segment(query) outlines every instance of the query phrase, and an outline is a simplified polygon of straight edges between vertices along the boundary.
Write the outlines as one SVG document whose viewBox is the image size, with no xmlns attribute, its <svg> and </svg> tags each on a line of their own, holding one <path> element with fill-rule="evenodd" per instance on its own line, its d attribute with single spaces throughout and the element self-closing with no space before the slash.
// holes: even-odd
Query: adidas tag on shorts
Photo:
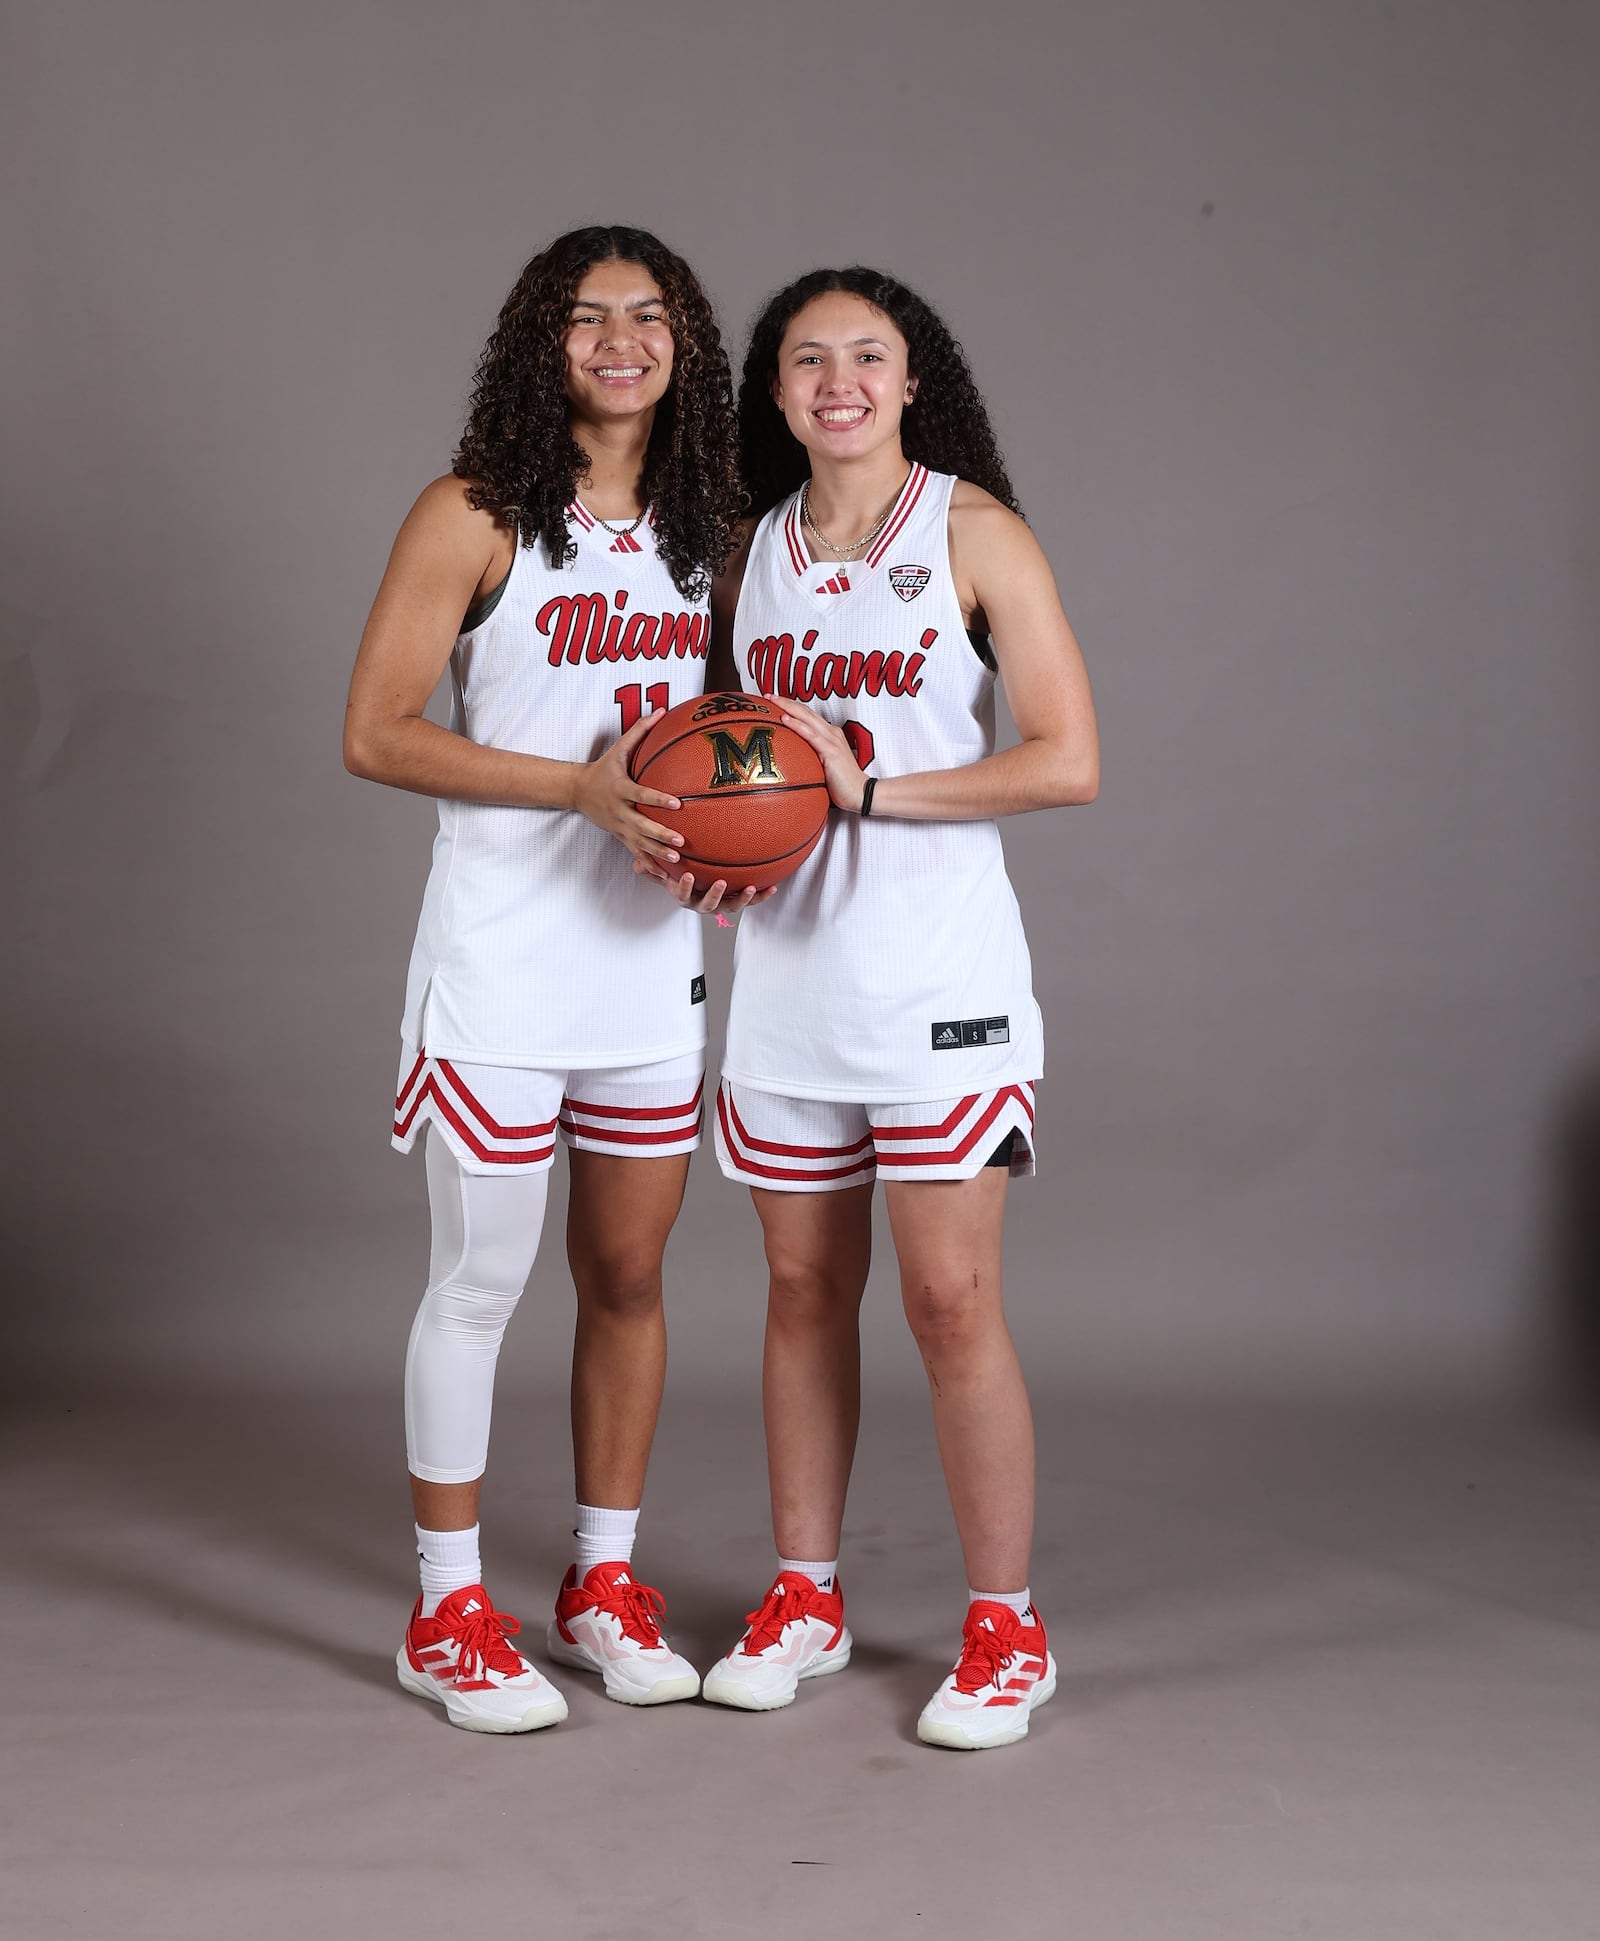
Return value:
<svg viewBox="0 0 1600 1941">
<path fill-rule="evenodd" d="M 391 1144 L 401 1152 L 410 1152 L 424 1124 L 431 1123 L 467 1173 L 490 1174 L 509 1168 L 547 1169 L 552 1165 L 557 1135 L 572 1148 L 627 1157 L 657 1157 L 690 1152 L 700 1144 L 704 1056 L 699 1050 L 646 1065 L 560 1071 L 462 1063 L 403 1046 Z"/>
<path fill-rule="evenodd" d="M 878 1105 L 797 1098 L 761 1091 L 724 1080 L 718 1091 L 715 1146 L 723 1174 L 749 1185 L 777 1191 L 819 1192 L 884 1181 L 970 1179 L 986 1167 L 1003 1141 L 1010 1140 L 1009 1174 L 1015 1178 L 1034 1175 L 1035 1084 L 1024 1082 L 952 1099 Z"/>
</svg>

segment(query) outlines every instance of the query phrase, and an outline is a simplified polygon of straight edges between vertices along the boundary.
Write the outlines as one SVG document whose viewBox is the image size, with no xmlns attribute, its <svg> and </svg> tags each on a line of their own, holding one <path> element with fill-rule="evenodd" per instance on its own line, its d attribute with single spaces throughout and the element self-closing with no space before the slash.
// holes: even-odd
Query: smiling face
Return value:
<svg viewBox="0 0 1600 1941">
<path fill-rule="evenodd" d="M 793 435 L 814 455 L 848 460 L 868 457 L 892 441 L 898 450 L 901 413 L 916 391 L 916 379 L 909 374 L 906 340 L 893 322 L 861 297 L 835 290 L 812 299 L 791 320 L 780 343 L 772 394 Z"/>
<path fill-rule="evenodd" d="M 610 260 L 592 265 L 580 279 L 564 339 L 566 395 L 576 415 L 597 423 L 631 417 L 653 408 L 665 394 L 672 377 L 674 342 L 660 288 L 652 274 L 638 263 Z"/>
</svg>

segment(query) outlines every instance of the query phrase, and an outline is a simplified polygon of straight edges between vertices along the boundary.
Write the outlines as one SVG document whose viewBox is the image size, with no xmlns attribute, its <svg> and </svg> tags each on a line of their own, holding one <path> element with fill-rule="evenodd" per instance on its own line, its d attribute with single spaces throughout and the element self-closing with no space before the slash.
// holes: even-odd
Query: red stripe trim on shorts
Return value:
<svg viewBox="0 0 1600 1941">
<path fill-rule="evenodd" d="M 691 1100 L 681 1105 L 654 1107 L 627 1107 L 598 1104 L 565 1097 L 562 1104 L 563 1113 L 571 1111 L 584 1112 L 607 1117 L 630 1119 L 655 1119 L 682 1118 L 699 1111 L 703 1096 L 703 1079 Z"/>
<path fill-rule="evenodd" d="M 611 1144 L 665 1144 L 688 1139 L 697 1135 L 701 1124 L 700 1114 L 696 1113 L 692 1121 L 670 1128 L 649 1132 L 608 1128 L 579 1123 L 565 1116 L 559 1122 L 564 1132 Z"/>
<path fill-rule="evenodd" d="M 403 1108 L 406 1100 L 427 1062 L 427 1055 L 424 1050 L 418 1054 L 416 1061 L 401 1087 L 395 1101 L 395 1109 L 398 1114 Z"/>
<path fill-rule="evenodd" d="M 554 1115 L 550 1121 L 535 1125 L 506 1127 L 496 1121 L 465 1084 L 457 1070 L 446 1059 L 436 1059 L 436 1069 L 446 1078 L 462 1104 L 476 1119 L 488 1136 L 503 1140 L 524 1140 L 543 1137 L 553 1131 L 557 1121 Z"/>
<path fill-rule="evenodd" d="M 917 1127 L 886 1126 L 874 1128 L 874 1135 L 880 1144 L 885 1140 L 904 1140 L 946 1138 L 983 1095 L 975 1094 L 963 1098 L 942 1124 Z M 1022 1105 L 1031 1124 L 1035 1117 L 1033 1105 L 1028 1094 L 1030 1087 L 1011 1086 L 1001 1089 L 998 1095 L 1001 1099 L 1014 1095 Z"/>
<path fill-rule="evenodd" d="M 536 1163 L 554 1155 L 554 1140 L 545 1146 L 514 1152 L 500 1152 L 485 1146 L 457 1111 L 429 1073 L 419 1090 L 410 1112 L 404 1121 L 397 1120 L 394 1128 L 396 1137 L 405 1137 L 424 1102 L 431 1098 L 446 1121 L 451 1125 L 474 1155 L 486 1163 L 512 1165 Z M 547 1130 L 553 1131 L 554 1123 Z"/>
<path fill-rule="evenodd" d="M 836 1147 L 798 1145 L 765 1141 L 749 1134 L 739 1114 L 729 1087 L 723 1086 L 719 1092 L 719 1112 L 725 1096 L 741 1145 L 753 1150 L 783 1156 L 825 1159 L 850 1157 L 861 1152 L 873 1143 L 871 1130 L 856 1142 Z"/>
<path fill-rule="evenodd" d="M 816 1182 L 842 1179 L 873 1171 L 876 1166 L 875 1156 L 869 1155 L 854 1165 L 828 1170 L 774 1167 L 751 1159 L 737 1149 L 728 1121 L 730 1102 L 725 1100 L 724 1092 L 719 1090 L 717 1101 L 719 1119 L 727 1146 L 738 1170 L 766 1178 Z M 790 1150 L 782 1147 L 766 1147 L 775 1151 Z"/>
<path fill-rule="evenodd" d="M 962 1098 L 943 1122 L 937 1125 L 898 1127 L 874 1127 L 874 1136 L 880 1142 L 885 1139 L 906 1139 L 947 1138 L 961 1120 L 978 1102 L 982 1095 L 974 1094 Z"/>
<path fill-rule="evenodd" d="M 1016 1098 L 1027 1110 L 1027 1103 L 1017 1086 L 1008 1086 L 997 1093 L 987 1110 L 981 1115 L 960 1142 L 953 1147 L 927 1152 L 895 1152 L 881 1155 L 884 1164 L 898 1167 L 957 1163 L 964 1160 L 1004 1108 L 1009 1099 Z"/>
</svg>

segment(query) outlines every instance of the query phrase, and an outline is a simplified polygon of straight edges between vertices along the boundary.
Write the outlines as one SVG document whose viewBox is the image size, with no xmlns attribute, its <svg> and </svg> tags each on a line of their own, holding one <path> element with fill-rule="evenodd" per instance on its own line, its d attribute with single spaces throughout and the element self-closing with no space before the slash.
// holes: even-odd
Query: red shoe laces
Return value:
<svg viewBox="0 0 1600 1941">
<path fill-rule="evenodd" d="M 999 1682 L 999 1676 L 1016 1654 L 1020 1624 L 1013 1613 L 1007 1612 L 1011 1625 L 992 1628 L 988 1617 L 964 1629 L 962 1654 L 954 1675 L 956 1688 L 967 1695 Z"/>
<path fill-rule="evenodd" d="M 597 1601 L 598 1607 L 617 1617 L 625 1635 L 649 1648 L 661 1643 L 658 1617 L 664 1614 L 664 1600 L 655 1588 L 630 1580 L 626 1582 L 615 1582 L 604 1596 Z"/>
<path fill-rule="evenodd" d="M 746 1655 L 756 1655 L 778 1642 L 787 1624 L 809 1617 L 816 1594 L 815 1586 L 798 1584 L 787 1578 L 772 1588 L 763 1604 L 756 1610 L 746 1614 L 746 1622 L 750 1628 L 743 1644 Z"/>
<path fill-rule="evenodd" d="M 462 1614 L 450 1633 L 460 1649 L 455 1675 L 471 1679 L 487 1669 L 513 1676 L 519 1676 L 524 1668 L 520 1655 L 506 1641 L 521 1631 L 520 1622 L 514 1617 L 499 1611 L 486 1602 L 476 1609 Z"/>
</svg>

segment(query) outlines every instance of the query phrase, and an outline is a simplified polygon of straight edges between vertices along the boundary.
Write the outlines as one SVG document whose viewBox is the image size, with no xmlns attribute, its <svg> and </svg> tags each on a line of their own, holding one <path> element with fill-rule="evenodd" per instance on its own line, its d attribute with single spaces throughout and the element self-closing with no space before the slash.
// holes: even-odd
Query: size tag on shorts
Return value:
<svg viewBox="0 0 1600 1941">
<path fill-rule="evenodd" d="M 934 1022 L 931 1027 L 931 1049 L 938 1051 L 987 1046 L 1010 1042 L 1009 1015 L 1000 1015 L 983 1018 Z"/>
</svg>

